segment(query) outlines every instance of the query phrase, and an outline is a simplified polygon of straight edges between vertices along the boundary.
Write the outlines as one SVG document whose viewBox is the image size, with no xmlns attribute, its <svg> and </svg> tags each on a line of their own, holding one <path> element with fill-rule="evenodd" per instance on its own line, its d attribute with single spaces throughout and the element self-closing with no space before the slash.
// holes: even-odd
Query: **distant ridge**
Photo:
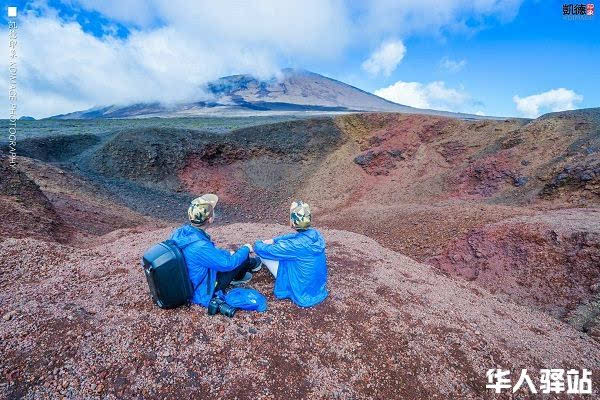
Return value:
<svg viewBox="0 0 600 400">
<path fill-rule="evenodd" d="M 480 116 L 439 111 L 419 109 L 395 103 L 347 84 L 310 71 L 288 68 L 281 71 L 281 77 L 261 80 L 247 74 L 227 76 L 208 83 L 203 88 L 211 99 L 167 106 L 156 102 L 135 104 L 124 106 L 113 105 L 96 107 L 86 110 L 49 117 L 55 119 L 137 118 L 150 117 L 177 117 L 255 115 L 297 113 L 382 112 L 420 113 L 471 118 L 481 118 Z"/>
</svg>

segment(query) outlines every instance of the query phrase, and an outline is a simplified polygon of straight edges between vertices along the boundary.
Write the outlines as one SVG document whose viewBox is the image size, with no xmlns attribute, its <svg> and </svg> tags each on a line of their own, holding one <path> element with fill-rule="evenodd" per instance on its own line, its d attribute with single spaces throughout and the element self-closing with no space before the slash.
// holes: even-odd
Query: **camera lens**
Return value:
<svg viewBox="0 0 600 400">
<path fill-rule="evenodd" d="M 224 302 L 222 303 L 221 303 L 219 307 L 219 311 L 221 314 L 231 318 L 232 317 L 234 316 L 237 310 L 235 307 L 231 306 Z"/>
</svg>

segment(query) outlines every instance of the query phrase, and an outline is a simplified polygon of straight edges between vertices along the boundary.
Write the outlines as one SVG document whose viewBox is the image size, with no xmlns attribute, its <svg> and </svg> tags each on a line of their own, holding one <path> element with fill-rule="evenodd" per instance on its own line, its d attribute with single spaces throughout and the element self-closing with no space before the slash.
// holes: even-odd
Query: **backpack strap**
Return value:
<svg viewBox="0 0 600 400">
<path fill-rule="evenodd" d="M 174 240 L 170 239 L 164 241 L 164 243 L 166 243 L 171 246 L 179 250 L 180 253 L 184 263 L 185 263 L 185 259 L 183 257 L 183 252 L 182 250 L 177 244 Z M 192 285 L 192 297 L 204 279 L 208 276 L 209 276 L 210 270 L 211 269 L 207 269 L 207 271 L 205 275 L 199 281 L 197 285 Z M 209 236 L 202 230 L 200 230 L 204 235 Z M 187 269 L 187 264 L 186 266 L 186 271 Z M 191 279 L 190 282 L 191 284 Z"/>
</svg>

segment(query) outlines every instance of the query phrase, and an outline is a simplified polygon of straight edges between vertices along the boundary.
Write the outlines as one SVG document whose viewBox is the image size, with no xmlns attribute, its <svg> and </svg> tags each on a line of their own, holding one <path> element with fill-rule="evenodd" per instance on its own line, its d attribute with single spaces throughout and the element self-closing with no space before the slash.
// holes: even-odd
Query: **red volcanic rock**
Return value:
<svg viewBox="0 0 600 400">
<path fill-rule="evenodd" d="M 557 317 L 567 319 L 571 317 L 577 305 L 591 299 L 594 293 L 589 289 L 600 282 L 600 216 L 599 210 L 566 209 L 512 218 L 476 229 L 459 239 L 445 250 L 442 255 L 430 258 L 426 261 L 451 275 L 463 277 L 476 283 L 492 292 L 508 296 L 513 301 L 543 310 Z"/>
<path fill-rule="evenodd" d="M 456 180 L 457 186 L 457 195 L 463 197 L 469 196 L 486 197 L 490 197 L 508 186 L 514 184 L 517 175 L 513 170 L 507 153 L 498 153 L 498 154 L 477 160 L 467 166 L 465 170 L 461 171 Z"/>
</svg>

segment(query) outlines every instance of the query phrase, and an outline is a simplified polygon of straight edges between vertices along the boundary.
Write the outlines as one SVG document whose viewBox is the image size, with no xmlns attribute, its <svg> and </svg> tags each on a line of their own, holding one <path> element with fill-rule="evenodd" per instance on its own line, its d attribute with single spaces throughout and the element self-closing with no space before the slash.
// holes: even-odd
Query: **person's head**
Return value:
<svg viewBox="0 0 600 400">
<path fill-rule="evenodd" d="M 213 222 L 215 215 L 215 208 L 219 198 L 214 194 L 206 194 L 192 200 L 192 201 L 188 209 L 188 217 L 191 224 L 196 227 L 202 227 Z"/>
<path fill-rule="evenodd" d="M 294 229 L 300 231 L 308 229 L 311 225 L 311 213 L 310 206 L 306 203 L 298 200 L 293 202 L 292 203 L 290 209 L 290 226 Z"/>
</svg>

